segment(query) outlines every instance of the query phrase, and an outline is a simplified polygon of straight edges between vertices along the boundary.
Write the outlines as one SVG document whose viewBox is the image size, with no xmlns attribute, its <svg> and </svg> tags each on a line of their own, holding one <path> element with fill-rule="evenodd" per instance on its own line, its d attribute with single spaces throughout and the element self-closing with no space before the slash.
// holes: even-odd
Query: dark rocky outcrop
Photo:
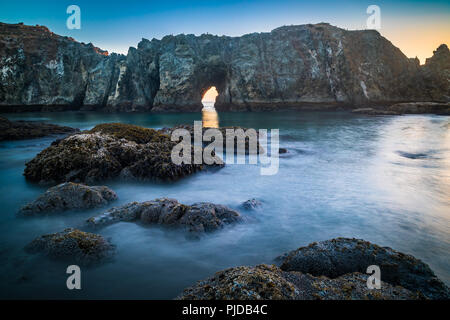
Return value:
<svg viewBox="0 0 450 320">
<path fill-rule="evenodd" d="M 261 207 L 262 206 L 262 202 L 260 200 L 253 198 L 248 200 L 247 200 L 241 204 L 242 208 L 243 208 L 246 210 L 255 210 Z"/>
<path fill-rule="evenodd" d="M 237 267 L 218 272 L 213 277 L 200 281 L 194 286 L 186 289 L 177 299 L 186 300 L 318 300 L 347 300 L 351 299 L 360 300 L 391 300 L 404 299 L 411 300 L 418 299 L 418 295 L 401 287 L 395 287 L 387 283 L 383 282 L 380 290 L 369 290 L 366 283 L 368 275 L 357 273 L 351 273 L 335 279 L 330 279 L 326 277 L 316 277 L 298 272 L 285 272 L 275 266 L 259 265 L 255 267 Z"/>
<path fill-rule="evenodd" d="M 286 254 L 279 258 L 282 262 L 281 267 L 262 265 L 254 267 L 236 267 L 218 272 L 213 277 L 200 281 L 192 287 L 186 289 L 177 299 L 272 299 L 300 300 L 320 299 L 329 300 L 362 299 L 450 299 L 449 290 L 434 274 L 426 264 L 411 256 L 361 240 L 339 238 L 311 244 Z M 381 289 L 368 289 L 367 284 L 368 275 L 365 274 L 367 267 L 374 264 L 381 268 Z"/>
<path fill-rule="evenodd" d="M 210 232 L 222 228 L 226 225 L 243 221 L 239 213 L 222 205 L 218 205 L 210 203 L 196 203 L 192 205 L 184 205 L 173 199 L 164 198 L 140 203 L 134 202 L 118 207 L 113 208 L 98 216 L 90 218 L 87 222 L 90 226 L 99 227 L 122 221 L 131 222 L 139 222 L 143 224 L 156 224 L 177 227 L 184 227 L 188 232 L 197 233 Z"/>
<path fill-rule="evenodd" d="M 323 275 L 331 278 L 335 278 L 348 273 L 357 272 L 365 273 L 368 265 L 379 265 L 381 272 L 381 279 L 393 285 L 399 285 L 414 292 L 418 291 L 428 298 L 433 299 L 447 299 L 450 297 L 448 289 L 443 282 L 438 279 L 428 265 L 410 255 L 404 254 L 387 247 L 381 247 L 366 241 L 358 239 L 337 238 L 335 239 L 313 243 L 306 247 L 302 247 L 289 253 L 284 257 L 280 268 L 285 271 L 297 271 L 311 274 L 314 276 L 319 276 Z"/>
<path fill-rule="evenodd" d="M 62 126 L 40 122 L 30 121 L 10 121 L 4 117 L 0 117 L 0 141 L 9 140 L 17 140 L 30 139 L 52 135 L 58 135 L 74 133 L 79 131 L 78 129 L 64 126 Z"/>
<path fill-rule="evenodd" d="M 117 196 L 115 192 L 106 186 L 88 186 L 71 182 L 67 182 L 48 189 L 47 191 L 32 202 L 22 207 L 18 213 L 25 215 L 45 214 L 55 212 L 60 212 L 73 209 L 87 209 L 105 206 L 110 202 L 116 200 Z"/>
<path fill-rule="evenodd" d="M 80 265 L 92 265 L 104 262 L 112 258 L 115 252 L 115 247 L 102 237 L 102 236 L 81 231 L 76 229 L 68 228 L 61 232 L 40 236 L 27 245 L 24 249 L 29 253 L 41 253 L 53 259 L 66 261 Z"/>
<path fill-rule="evenodd" d="M 236 37 L 205 35 L 187 35 L 167 36 L 159 40 L 142 40 L 136 48 L 130 48 L 126 56 L 106 53 L 90 44 L 79 43 L 69 38 L 56 35 L 44 27 L 0 23 L 0 106 L 13 111 L 32 108 L 66 110 L 72 108 L 97 109 L 112 111 L 201 111 L 201 96 L 213 85 L 220 92 L 215 105 L 217 110 L 273 110 L 288 108 L 323 110 L 347 107 L 382 105 L 387 106 L 396 102 L 421 101 L 449 101 L 450 54 L 447 45 L 441 45 L 422 67 L 416 59 L 410 59 L 375 30 L 349 31 L 324 23 L 281 27 L 266 33 L 254 33 Z"/>
<path fill-rule="evenodd" d="M 155 130 L 127 124 L 112 123 L 99 125 L 88 131 L 82 132 L 54 142 L 26 164 L 24 175 L 28 180 L 38 182 L 64 182 L 68 181 L 89 183 L 117 177 L 124 179 L 146 179 L 175 180 L 204 169 L 209 166 L 205 164 L 187 164 L 175 165 L 171 159 L 171 152 L 176 143 L 171 141 L 169 136 Z"/>
</svg>

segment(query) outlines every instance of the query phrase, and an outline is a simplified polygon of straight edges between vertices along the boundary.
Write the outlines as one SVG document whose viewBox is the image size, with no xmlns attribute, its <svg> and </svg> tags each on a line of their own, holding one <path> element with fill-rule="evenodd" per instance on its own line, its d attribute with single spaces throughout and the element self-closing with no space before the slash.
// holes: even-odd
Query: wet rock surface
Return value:
<svg viewBox="0 0 450 320">
<path fill-rule="evenodd" d="M 69 134 L 79 132 L 78 129 L 65 126 L 61 126 L 57 125 L 34 121 L 10 121 L 6 118 L 0 116 L 0 141 L 11 140 L 20 140 L 37 138 L 52 135 L 56 135 Z"/>
<path fill-rule="evenodd" d="M 68 228 L 61 232 L 41 236 L 34 240 L 25 247 L 25 251 L 29 253 L 40 253 L 45 255 L 52 259 L 61 260 L 70 262 L 81 265 L 93 265 L 107 261 L 113 257 L 116 248 L 100 235 L 84 232 L 76 229 Z"/>
<path fill-rule="evenodd" d="M 28 180 L 38 182 L 63 182 L 68 181 L 90 183 L 118 177 L 128 180 L 138 179 L 143 180 L 174 180 L 217 165 L 195 164 L 184 164 L 178 165 L 174 164 L 171 158 L 171 153 L 175 143 L 171 141 L 170 137 L 156 130 L 125 124 L 114 123 L 99 125 L 90 130 L 55 141 L 52 145 L 41 152 L 33 159 L 26 164 L 24 175 Z"/>
<path fill-rule="evenodd" d="M 418 295 L 401 287 L 395 287 L 382 281 L 381 290 L 371 290 L 367 288 L 367 276 L 359 273 L 351 273 L 335 279 L 330 279 L 326 277 L 316 277 L 298 272 L 286 272 L 273 265 L 259 265 L 255 267 L 237 267 L 218 272 L 212 277 L 198 282 L 195 286 L 186 289 L 177 299 L 186 300 L 318 300 L 340 300 L 359 299 L 370 300 L 419 299 Z"/>
<path fill-rule="evenodd" d="M 249 211 L 258 209 L 262 207 L 262 203 L 260 200 L 253 198 L 246 201 L 241 204 L 242 208 Z"/>
<path fill-rule="evenodd" d="M 224 226 L 242 221 L 242 217 L 238 212 L 228 208 L 226 206 L 209 203 L 197 203 L 190 205 L 185 205 L 180 203 L 174 199 L 163 198 L 139 203 L 134 202 L 118 207 L 113 208 L 98 216 L 88 219 L 87 223 L 91 226 L 96 227 L 105 226 L 113 223 L 122 221 L 131 222 L 139 222 L 143 224 L 155 224 L 185 228 L 188 232 L 197 233 L 211 232 L 223 228 Z"/>
<path fill-rule="evenodd" d="M 306 247 L 302 247 L 277 258 L 281 263 L 281 267 L 264 265 L 253 267 L 241 266 L 220 271 L 210 278 L 200 281 L 195 285 L 184 290 L 178 299 L 274 299 L 299 300 L 322 299 L 327 300 L 368 299 L 372 300 L 385 299 L 391 300 L 400 299 L 449 299 L 449 289 L 435 275 L 428 265 L 413 257 L 396 251 L 390 248 L 380 247 L 364 240 L 339 238 L 310 244 Z M 368 275 L 366 271 L 369 265 L 378 265 L 381 270 L 381 289 L 369 289 L 367 285 Z"/>
<path fill-rule="evenodd" d="M 428 298 L 433 299 L 449 299 L 449 292 L 447 286 L 440 280 L 436 276 L 428 265 L 410 255 L 404 254 L 387 247 L 382 247 L 360 239 L 337 238 L 335 239 L 314 243 L 306 247 L 302 247 L 289 253 L 283 259 L 280 268 L 285 271 L 296 271 L 304 273 L 308 273 L 314 276 L 326 276 L 331 278 L 335 278 L 348 273 L 356 272 L 365 273 L 368 266 L 373 265 L 379 265 L 381 272 L 381 279 L 384 281 L 394 285 L 399 285 L 414 292 L 418 291 Z"/>
<path fill-rule="evenodd" d="M 20 209 L 19 213 L 25 215 L 31 215 L 52 213 L 75 209 L 87 209 L 99 207 L 107 205 L 108 203 L 117 199 L 117 196 L 115 192 L 106 186 L 88 186 L 70 182 L 66 182 L 49 189 L 35 200 L 27 204 Z"/>
</svg>

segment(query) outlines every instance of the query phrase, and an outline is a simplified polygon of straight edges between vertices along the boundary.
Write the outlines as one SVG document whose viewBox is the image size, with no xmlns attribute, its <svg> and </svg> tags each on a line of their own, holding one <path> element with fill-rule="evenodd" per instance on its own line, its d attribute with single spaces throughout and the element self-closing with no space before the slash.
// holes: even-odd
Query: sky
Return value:
<svg viewBox="0 0 450 320">
<path fill-rule="evenodd" d="M 118 0 L 98 1 L 89 0 L 53 1 L 23 1 L 17 0 L 13 1 L 1 0 L 0 5 L 0 22 L 13 23 L 23 22 L 28 25 L 44 25 L 57 34 L 72 37 L 81 42 L 90 43 L 107 51 L 126 54 L 130 45 L 135 47 L 142 38 L 159 39 L 166 35 L 183 33 L 199 35 L 205 33 L 220 35 L 238 36 L 254 32 L 268 32 L 280 26 L 325 22 L 350 30 L 366 28 L 366 21 L 369 16 L 366 12 L 368 5 L 379 5 L 381 12 L 381 28 L 379 32 L 405 53 L 409 57 L 418 57 L 423 64 L 426 58 L 431 56 L 434 50 L 442 43 L 450 44 L 450 0 L 418 1 L 411 0 L 383 1 L 343 0 L 345 1 L 259 0 L 240 1 L 232 0 L 196 0 L 186 1 L 162 0 L 156 1 Z M 68 5 L 78 5 L 81 10 L 81 29 L 69 30 L 66 26 L 66 21 L 69 16 L 66 12 Z"/>
</svg>

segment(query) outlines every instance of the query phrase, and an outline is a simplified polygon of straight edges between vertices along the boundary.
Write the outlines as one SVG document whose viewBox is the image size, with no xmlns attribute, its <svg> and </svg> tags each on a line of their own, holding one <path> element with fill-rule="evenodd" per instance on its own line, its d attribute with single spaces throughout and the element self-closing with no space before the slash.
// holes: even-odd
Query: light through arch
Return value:
<svg viewBox="0 0 450 320">
<path fill-rule="evenodd" d="M 215 86 L 212 86 L 207 90 L 203 96 L 201 101 L 204 108 L 214 108 L 214 105 L 218 94 L 217 90 Z"/>
</svg>

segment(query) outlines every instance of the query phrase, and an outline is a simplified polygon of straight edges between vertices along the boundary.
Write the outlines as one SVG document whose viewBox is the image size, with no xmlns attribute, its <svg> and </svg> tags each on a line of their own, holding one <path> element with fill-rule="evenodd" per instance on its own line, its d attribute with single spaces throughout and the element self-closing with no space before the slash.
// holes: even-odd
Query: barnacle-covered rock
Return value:
<svg viewBox="0 0 450 320">
<path fill-rule="evenodd" d="M 161 198 L 155 200 L 138 203 L 134 202 L 118 207 L 113 208 L 98 216 L 88 219 L 87 223 L 92 226 L 98 227 L 122 221 L 138 221 L 144 224 L 155 224 L 184 227 L 190 232 L 197 233 L 210 232 L 221 228 L 228 224 L 240 222 L 243 219 L 239 213 L 225 206 L 209 203 L 198 203 L 191 205 L 185 205 L 180 203 L 174 199 Z"/>
<path fill-rule="evenodd" d="M 367 289 L 367 276 L 359 273 L 351 273 L 335 279 L 330 279 L 326 277 L 316 277 L 298 272 L 286 272 L 275 266 L 259 265 L 255 267 L 236 267 L 217 272 L 213 277 L 200 281 L 192 287 L 186 289 L 177 299 L 186 300 L 317 300 L 363 300 L 408 299 L 416 299 L 420 297 L 403 287 L 396 287 L 383 282 L 379 290 Z"/>
<path fill-rule="evenodd" d="M 316 276 L 326 276 L 331 278 L 335 278 L 349 273 L 358 272 L 365 273 L 369 265 L 376 265 L 380 267 L 382 280 L 394 285 L 399 285 L 414 292 L 420 292 L 426 297 L 432 299 L 449 299 L 449 290 L 445 284 L 440 280 L 436 276 L 429 266 L 420 260 L 387 247 L 382 247 L 360 239 L 338 238 L 319 242 L 315 242 L 306 247 L 302 247 L 289 253 L 282 258 L 281 269 L 285 271 L 297 271 L 310 274 Z"/>
<path fill-rule="evenodd" d="M 27 245 L 24 249 L 29 253 L 41 253 L 53 259 L 63 260 L 66 261 L 81 265 L 90 265 L 100 263 L 106 261 L 112 257 L 116 248 L 100 235 L 84 232 L 76 229 L 68 228 L 61 232 L 40 236 Z"/>
<path fill-rule="evenodd" d="M 63 183 L 48 189 L 45 193 L 41 195 L 35 200 L 27 204 L 20 209 L 19 213 L 26 215 L 30 215 L 44 213 L 59 212 L 74 209 L 88 209 L 103 206 L 118 198 L 115 192 L 106 186 L 87 186 L 82 184 L 67 182 L 68 183 Z"/>
<path fill-rule="evenodd" d="M 55 141 L 52 145 L 42 151 L 33 159 L 26 164 L 24 174 L 27 179 L 38 182 L 63 182 L 68 181 L 89 183 L 117 177 L 124 179 L 146 179 L 175 180 L 204 169 L 210 166 L 205 164 L 174 164 L 171 158 L 171 153 L 175 143 L 171 141 L 169 136 L 155 130 L 127 124 L 114 123 L 99 125 L 88 131 L 73 135 L 64 139 Z"/>
</svg>

